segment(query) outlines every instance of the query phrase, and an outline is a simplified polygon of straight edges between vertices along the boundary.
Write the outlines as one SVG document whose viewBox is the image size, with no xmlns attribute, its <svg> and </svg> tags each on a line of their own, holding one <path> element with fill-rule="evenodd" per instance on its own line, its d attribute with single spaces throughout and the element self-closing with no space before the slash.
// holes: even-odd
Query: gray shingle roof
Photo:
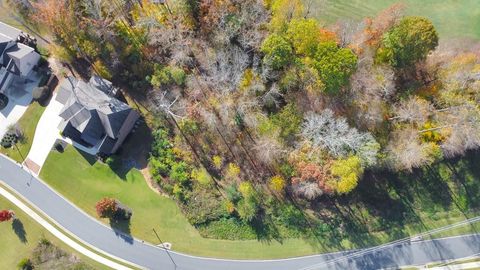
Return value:
<svg viewBox="0 0 480 270">
<path fill-rule="evenodd" d="M 67 122 L 60 125 L 59 129 L 71 127 L 81 133 L 81 139 L 85 142 L 91 145 L 96 145 L 106 135 L 114 141 L 116 140 L 119 132 L 125 121 L 132 110 L 128 105 L 112 96 L 106 93 L 110 91 L 104 92 L 108 88 L 98 89 L 103 86 L 111 87 L 111 83 L 104 80 L 105 84 L 101 81 L 100 85 L 98 79 L 94 78 L 87 82 L 73 78 L 69 78 L 63 81 L 57 94 L 57 100 L 65 104 L 59 115 Z"/>
</svg>

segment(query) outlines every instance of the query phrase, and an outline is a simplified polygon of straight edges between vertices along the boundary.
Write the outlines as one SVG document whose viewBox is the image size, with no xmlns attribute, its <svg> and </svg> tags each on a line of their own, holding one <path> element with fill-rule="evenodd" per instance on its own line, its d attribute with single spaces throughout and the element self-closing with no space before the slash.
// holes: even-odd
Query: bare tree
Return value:
<svg viewBox="0 0 480 270">
<path fill-rule="evenodd" d="M 292 189 L 295 195 L 304 197 L 308 200 L 312 200 L 322 195 L 323 193 L 322 189 L 319 186 L 316 182 L 311 182 L 303 181 L 292 185 Z"/>
<path fill-rule="evenodd" d="M 311 113 L 307 115 L 302 128 L 302 135 L 306 138 L 312 141 L 313 145 L 327 149 L 330 154 L 336 157 L 344 157 L 351 153 L 357 153 L 363 149 L 369 149 L 369 151 L 374 151 L 375 153 L 365 153 L 364 157 L 369 156 L 368 160 L 373 161 L 371 158 L 376 155 L 375 149 L 378 151 L 378 147 L 366 147 L 366 145 L 376 144 L 375 138 L 368 133 L 361 133 L 355 128 L 351 128 L 344 117 L 336 118 L 331 110 L 327 109 L 320 114 L 315 114 Z"/>
<path fill-rule="evenodd" d="M 435 154 L 433 150 L 434 144 L 432 143 L 424 143 L 420 141 L 419 135 L 418 131 L 412 128 L 405 128 L 407 129 L 400 130 L 393 133 L 392 138 L 387 147 L 388 160 L 390 161 L 390 165 L 393 169 L 410 171 L 414 168 L 417 168 L 427 164 L 431 164 L 435 159 Z"/>
<path fill-rule="evenodd" d="M 433 113 L 434 109 L 433 105 L 429 101 L 420 98 L 416 96 L 413 96 L 405 100 L 402 100 L 394 109 L 396 116 L 389 119 L 394 120 L 403 121 L 415 124 L 421 126 L 427 121 L 429 116 Z"/>
<path fill-rule="evenodd" d="M 267 164 L 273 164 L 277 160 L 281 158 L 286 152 L 283 148 L 282 144 L 275 139 L 278 136 L 262 136 L 260 139 L 256 140 L 256 144 L 254 147 L 256 154 L 259 159 Z"/>
</svg>

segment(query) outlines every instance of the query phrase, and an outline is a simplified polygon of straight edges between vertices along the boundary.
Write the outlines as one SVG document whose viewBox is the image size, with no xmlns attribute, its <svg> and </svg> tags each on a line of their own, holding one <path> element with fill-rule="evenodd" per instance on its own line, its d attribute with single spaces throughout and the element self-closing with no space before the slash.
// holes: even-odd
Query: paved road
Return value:
<svg viewBox="0 0 480 270">
<path fill-rule="evenodd" d="M 221 260 L 195 257 L 174 252 L 170 252 L 178 267 L 175 268 L 165 251 L 127 236 L 115 232 L 87 215 L 55 192 L 42 182 L 22 169 L 16 164 L 0 155 L 0 180 L 4 182 L 11 187 L 63 227 L 87 243 L 115 256 L 149 269 L 170 270 L 274 270 L 327 269 L 375 269 L 417 264 L 423 264 L 434 261 L 466 257 L 480 252 L 480 235 L 471 235 L 431 241 L 425 241 L 410 244 L 406 243 L 388 247 L 348 260 L 339 261 L 334 264 L 325 264 L 325 262 L 343 255 L 343 253 L 326 254 L 285 260 L 263 261 L 245 261 Z M 69 181 L 67 176 L 64 181 Z"/>
</svg>

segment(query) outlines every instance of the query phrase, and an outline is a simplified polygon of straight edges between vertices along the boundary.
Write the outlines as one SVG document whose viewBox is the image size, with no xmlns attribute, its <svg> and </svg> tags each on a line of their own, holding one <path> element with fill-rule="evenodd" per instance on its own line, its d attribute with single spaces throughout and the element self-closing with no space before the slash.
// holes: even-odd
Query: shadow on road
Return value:
<svg viewBox="0 0 480 270">
<path fill-rule="evenodd" d="M 134 240 L 132 236 L 131 235 L 130 224 L 130 220 L 122 220 L 110 219 L 110 223 L 109 221 L 111 227 L 114 231 L 116 235 L 116 236 L 121 238 L 126 242 L 130 244 L 133 244 Z"/>
</svg>

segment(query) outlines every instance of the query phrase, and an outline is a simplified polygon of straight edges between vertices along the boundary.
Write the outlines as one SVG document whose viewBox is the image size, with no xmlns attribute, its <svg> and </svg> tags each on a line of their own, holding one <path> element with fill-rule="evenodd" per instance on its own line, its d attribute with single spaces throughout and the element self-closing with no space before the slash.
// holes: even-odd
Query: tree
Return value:
<svg viewBox="0 0 480 270">
<path fill-rule="evenodd" d="M 261 138 L 256 141 L 256 145 L 254 147 L 255 151 L 256 149 L 257 156 L 259 159 L 267 164 L 271 164 L 280 158 L 281 158 L 285 151 L 282 145 L 276 139 L 269 136 L 262 136 Z"/>
<path fill-rule="evenodd" d="M 308 200 L 312 200 L 322 195 L 324 193 L 323 192 L 316 182 L 299 182 L 292 185 L 293 192 L 298 196 L 302 196 Z"/>
<path fill-rule="evenodd" d="M 0 212 L 0 222 L 3 222 L 11 220 L 13 217 L 14 219 L 15 213 L 11 210 L 3 210 L 1 211 Z"/>
<path fill-rule="evenodd" d="M 403 121 L 415 124 L 418 126 L 422 126 L 428 119 L 429 115 L 434 111 L 433 105 L 428 101 L 424 99 L 420 98 L 416 96 L 414 96 L 407 99 L 403 100 L 396 106 L 395 111 L 396 117 L 391 118 L 401 121 Z"/>
<path fill-rule="evenodd" d="M 97 202 L 96 206 L 96 210 L 97 214 L 100 218 L 107 218 L 117 220 L 129 220 L 132 215 L 132 210 L 115 199 L 106 197 Z"/>
<path fill-rule="evenodd" d="M 317 21 L 314 19 L 294 19 L 289 22 L 287 31 L 286 36 L 293 46 L 297 55 L 304 55 L 312 57 L 315 53 L 317 46 L 320 41 L 320 28 Z"/>
<path fill-rule="evenodd" d="M 237 206 L 237 211 L 241 219 L 245 222 L 251 222 L 255 217 L 258 211 L 258 204 L 256 200 L 250 199 L 245 199 L 245 198 L 240 200 Z"/>
<path fill-rule="evenodd" d="M 116 199 L 106 197 L 97 202 L 96 207 L 96 211 L 98 216 L 102 218 L 114 218 L 115 215 L 118 209 L 118 203 Z"/>
<path fill-rule="evenodd" d="M 376 162 L 376 158 L 375 158 L 380 147 L 373 137 L 370 133 L 361 133 L 355 128 L 351 128 L 344 117 L 336 118 L 334 116 L 333 111 L 326 109 L 320 114 L 308 114 L 302 128 L 302 135 L 313 143 L 313 145 L 326 149 L 329 153 L 335 157 L 345 157 L 352 153 L 361 153 L 360 156 L 365 164 L 372 165 Z"/>
<path fill-rule="evenodd" d="M 277 34 L 270 34 L 264 41 L 261 46 L 261 50 L 265 55 L 263 60 L 265 64 L 276 70 L 281 69 L 286 66 L 290 63 L 293 57 L 293 50 L 290 44 L 286 39 L 281 36 Z"/>
<path fill-rule="evenodd" d="M 270 9 L 272 13 L 272 18 L 270 24 L 273 31 L 281 31 L 285 29 L 286 25 L 290 20 L 294 18 L 298 18 L 302 16 L 304 12 L 304 8 L 303 4 L 301 0 L 266 0 L 265 2 Z"/>
<path fill-rule="evenodd" d="M 439 146 L 432 142 L 426 143 L 420 141 L 418 130 L 411 128 L 406 128 L 393 133 L 392 138 L 387 148 L 388 159 L 392 168 L 399 170 L 403 170 L 412 171 L 413 168 L 418 168 L 432 163 L 441 156 L 441 151 Z"/>
<path fill-rule="evenodd" d="M 384 35 L 382 44 L 377 53 L 377 58 L 379 61 L 387 63 L 396 68 L 407 68 L 412 66 L 417 62 L 426 58 L 428 54 L 438 46 L 438 35 L 433 25 L 427 18 L 412 16 L 410 17 L 406 17 Z"/>
<path fill-rule="evenodd" d="M 271 177 L 269 183 L 270 188 L 277 192 L 280 192 L 284 190 L 286 183 L 285 179 L 281 176 L 280 175 L 276 175 L 276 176 Z"/>
<path fill-rule="evenodd" d="M 322 82 L 324 83 L 326 92 L 332 94 L 337 94 L 340 90 L 348 81 L 351 74 L 355 71 L 357 63 L 357 58 L 351 49 L 343 48 L 339 48 L 335 42 L 331 41 L 327 42 L 323 42 L 318 44 L 312 65 L 318 72 Z"/>
<path fill-rule="evenodd" d="M 347 158 L 334 161 L 331 167 L 331 175 L 335 178 L 336 182 L 336 190 L 339 194 L 343 194 L 351 192 L 358 184 L 359 179 L 363 173 L 363 169 L 361 165 L 361 161 L 359 157 L 355 156 L 351 156 Z"/>
</svg>

